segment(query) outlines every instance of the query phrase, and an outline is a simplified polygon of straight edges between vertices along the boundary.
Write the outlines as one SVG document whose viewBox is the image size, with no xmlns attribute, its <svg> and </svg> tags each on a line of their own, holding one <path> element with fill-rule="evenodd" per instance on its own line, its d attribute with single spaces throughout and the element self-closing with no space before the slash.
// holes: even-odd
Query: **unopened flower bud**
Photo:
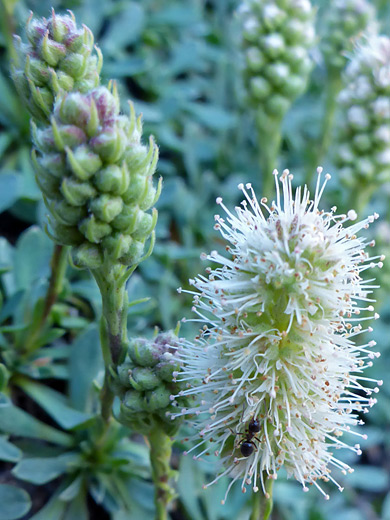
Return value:
<svg viewBox="0 0 390 520">
<path fill-rule="evenodd" d="M 338 76 L 347 63 L 347 54 L 353 50 L 353 42 L 373 24 L 374 20 L 374 10 L 371 4 L 366 0 L 330 0 L 324 14 L 324 21 L 321 26 L 322 30 L 322 37 L 320 41 L 320 48 L 322 52 L 326 66 L 331 73 L 336 73 Z"/>
<path fill-rule="evenodd" d="M 151 429 L 157 426 L 170 435 L 176 431 L 181 421 L 171 421 L 170 414 L 176 410 L 179 403 L 183 406 L 187 403 L 185 397 L 172 400 L 172 395 L 178 393 L 183 387 L 182 383 L 177 383 L 175 376 L 180 370 L 181 362 L 179 352 L 179 344 L 178 339 L 172 332 L 158 334 L 154 339 L 149 340 L 142 338 L 133 339 L 128 346 L 127 355 L 125 361 L 117 367 L 118 378 L 112 383 L 117 390 L 117 395 L 121 396 L 121 405 L 118 420 L 134 430 L 145 434 Z M 118 386 L 122 385 L 122 392 Z M 127 391 L 130 385 L 132 389 Z"/>
<path fill-rule="evenodd" d="M 336 163 L 340 168 L 340 178 L 347 187 L 355 192 L 363 192 L 367 201 L 373 192 L 382 184 L 390 180 L 390 158 L 388 152 L 390 141 L 390 102 L 387 90 L 387 83 L 383 81 L 383 77 L 390 77 L 390 39 L 384 36 L 374 36 L 358 44 L 343 77 L 343 87 L 338 99 L 339 105 L 342 113 L 337 138 L 338 148 L 336 152 Z"/>
<path fill-rule="evenodd" d="M 15 40 L 19 58 L 13 69 L 12 74 L 16 86 L 26 106 L 37 120 L 46 121 L 51 113 L 54 100 L 59 91 L 70 91 L 74 89 L 83 92 L 97 86 L 99 82 L 99 74 L 102 63 L 100 51 L 94 48 L 93 35 L 87 27 L 77 28 L 73 14 L 66 15 L 56 15 L 53 10 L 52 16 L 48 19 L 38 19 L 30 17 L 26 27 L 26 35 L 29 43 L 23 44 L 18 36 Z M 87 88 L 83 88 L 83 81 L 88 78 Z"/>
<path fill-rule="evenodd" d="M 159 379 L 157 375 L 153 371 L 151 368 L 141 367 L 137 367 L 130 371 L 129 378 L 130 383 L 133 388 L 138 391 L 143 391 L 155 389 L 159 384 Z"/>
</svg>

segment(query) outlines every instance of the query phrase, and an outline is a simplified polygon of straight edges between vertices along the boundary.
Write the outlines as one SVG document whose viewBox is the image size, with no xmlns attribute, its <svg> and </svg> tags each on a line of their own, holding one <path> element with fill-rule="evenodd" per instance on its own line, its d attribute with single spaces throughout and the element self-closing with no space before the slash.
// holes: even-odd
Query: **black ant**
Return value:
<svg viewBox="0 0 390 520">
<path fill-rule="evenodd" d="M 252 418 L 249 423 L 247 430 L 243 433 L 236 433 L 236 435 L 243 435 L 244 437 L 239 444 L 240 450 L 243 457 L 249 457 L 253 452 L 256 445 L 252 439 L 259 440 L 255 435 L 260 432 L 261 428 L 259 420 L 256 418 Z"/>
</svg>

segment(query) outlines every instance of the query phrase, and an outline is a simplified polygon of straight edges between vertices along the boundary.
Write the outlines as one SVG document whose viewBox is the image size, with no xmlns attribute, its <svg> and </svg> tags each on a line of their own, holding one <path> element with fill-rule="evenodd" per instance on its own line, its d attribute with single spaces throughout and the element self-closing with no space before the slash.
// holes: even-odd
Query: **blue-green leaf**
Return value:
<svg viewBox="0 0 390 520">
<path fill-rule="evenodd" d="M 70 403 L 76 408 L 83 411 L 88 409 L 88 402 L 90 395 L 92 382 L 96 377 L 99 371 L 103 366 L 102 356 L 101 352 L 99 334 L 96 326 L 92 325 L 88 329 L 78 336 L 72 347 L 70 355 Z"/>
<path fill-rule="evenodd" d="M 3 437 L 0 437 L 0 460 L 5 461 L 12 462 L 16 462 L 20 460 L 22 456 L 22 453 L 20 449 Z"/>
<path fill-rule="evenodd" d="M 29 482 L 37 485 L 41 485 L 51 481 L 70 470 L 74 464 L 78 461 L 79 456 L 75 453 L 71 453 L 52 458 L 28 458 L 21 461 L 13 468 L 12 472 L 14 476 L 21 480 Z"/>
<path fill-rule="evenodd" d="M 124 9 L 111 19 L 110 25 L 105 36 L 104 41 L 102 45 L 104 52 L 113 55 L 118 52 L 118 50 L 131 44 L 137 40 L 144 26 L 144 12 L 142 7 L 140 4 L 133 2 L 123 3 Z"/>
<path fill-rule="evenodd" d="M 40 439 L 46 441 L 63 446 L 68 446 L 72 445 L 73 441 L 72 437 L 65 433 L 43 423 L 19 408 L 11 404 L 0 409 L 0 431 L 5 433 L 24 437 Z"/>
<path fill-rule="evenodd" d="M 20 186 L 20 178 L 18 174 L 14 173 L 0 173 L 0 213 L 6 210 L 12 206 L 19 196 Z"/>
<path fill-rule="evenodd" d="M 0 520 L 15 520 L 20 518 L 26 514 L 31 508 L 31 500 L 27 492 L 15 486 L 0 484 Z"/>
<path fill-rule="evenodd" d="M 19 239 L 15 253 L 15 277 L 18 289 L 28 289 L 34 281 L 38 279 L 48 277 L 50 270 L 50 262 L 53 246 L 51 241 L 43 231 L 35 225 L 23 233 Z"/>
<path fill-rule="evenodd" d="M 72 429 L 80 426 L 94 418 L 91 414 L 87 414 L 75 409 L 68 405 L 65 397 L 60 393 L 46 386 L 27 380 L 23 380 L 18 383 L 21 388 L 34 400 L 64 429 Z"/>
</svg>

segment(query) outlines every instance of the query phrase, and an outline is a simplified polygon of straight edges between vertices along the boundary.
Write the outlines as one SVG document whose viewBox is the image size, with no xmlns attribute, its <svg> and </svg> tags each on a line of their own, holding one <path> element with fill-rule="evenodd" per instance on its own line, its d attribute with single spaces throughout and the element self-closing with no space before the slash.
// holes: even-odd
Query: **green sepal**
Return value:
<svg viewBox="0 0 390 520">
<path fill-rule="evenodd" d="M 66 155 L 68 164 L 75 176 L 80 180 L 84 181 L 89 179 L 100 169 L 102 162 L 99 156 L 90 151 L 87 145 L 79 145 L 76 149 L 72 150 L 68 147 L 65 148 Z"/>
<path fill-rule="evenodd" d="M 123 203 L 122 198 L 103 194 L 93 199 L 89 206 L 91 210 L 97 218 L 104 222 L 110 223 L 117 215 L 121 213 L 123 207 Z"/>
<path fill-rule="evenodd" d="M 99 246 L 92 244 L 84 243 L 77 248 L 73 248 L 72 253 L 72 260 L 75 266 L 81 268 L 97 269 L 102 266 L 104 260 L 103 255 Z"/>
<path fill-rule="evenodd" d="M 79 182 L 71 177 L 65 177 L 61 184 L 61 190 L 66 200 L 70 205 L 75 206 L 83 206 L 88 200 L 92 198 L 96 195 L 96 191 L 94 187 L 90 184 L 85 182 Z"/>
<path fill-rule="evenodd" d="M 86 218 L 80 223 L 79 228 L 80 230 L 89 241 L 93 243 L 100 243 L 103 238 L 111 233 L 111 226 L 104 222 L 98 221 L 94 215 L 90 215 L 90 216 Z"/>
</svg>

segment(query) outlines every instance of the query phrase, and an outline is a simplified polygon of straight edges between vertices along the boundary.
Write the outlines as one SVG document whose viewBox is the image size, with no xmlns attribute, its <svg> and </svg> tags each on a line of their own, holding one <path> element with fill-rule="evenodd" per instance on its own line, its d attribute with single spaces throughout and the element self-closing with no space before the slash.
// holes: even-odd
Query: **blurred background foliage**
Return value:
<svg viewBox="0 0 390 520">
<path fill-rule="evenodd" d="M 1 0 L 0 17 L 0 235 L 1 310 L 0 315 L 0 386 L 6 393 L 1 394 L 0 479 L 0 520 L 19 518 L 79 520 L 110 517 L 116 520 L 151 518 L 151 490 L 146 447 L 139 438 L 130 440 L 124 428 L 113 429 L 103 447 L 94 445 L 94 382 L 102 368 L 95 322 L 100 312 L 100 296 L 95 283 L 87 274 L 68 267 L 66 281 L 45 325 L 37 332 L 32 327 L 47 287 L 53 246 L 44 233 L 45 209 L 34 178 L 30 157 L 29 117 L 19 100 L 10 78 L 9 63 L 14 57 L 12 33 L 20 33 L 31 9 L 38 16 L 48 16 L 52 7 L 59 13 L 72 8 L 78 21 L 90 27 L 104 55 L 103 82 L 116 78 L 122 99 L 132 98 L 137 112 L 143 114 L 145 135 L 154 134 L 160 149 L 159 173 L 164 177 L 164 189 L 158 204 L 157 240 L 153 255 L 133 274 L 128 287 L 130 301 L 142 302 L 129 308 L 128 322 L 129 336 L 153 334 L 153 328 L 172 329 L 183 315 L 190 315 L 191 301 L 175 291 L 204 268 L 199 259 L 200 252 L 220 247 L 218 235 L 213 229 L 216 196 L 222 196 L 229 207 L 239 202 L 238 182 L 252 182 L 260 195 L 262 180 L 258 165 L 257 139 L 253 114 L 246 108 L 239 49 L 239 26 L 235 12 L 239 0 L 101 0 Z M 381 319 L 375 323 L 375 334 L 382 357 L 372 369 L 372 377 L 385 380 L 378 402 L 367 418 L 366 431 L 369 440 L 362 440 L 363 456 L 356 462 L 350 454 L 343 454 L 357 469 L 342 482 L 346 489 L 342 495 L 333 488 L 330 502 L 322 502 L 314 491 L 304 495 L 297 484 L 282 477 L 275 487 L 275 520 L 390 520 L 390 389 L 386 376 L 390 370 L 389 305 L 390 270 L 386 265 L 381 274 Z M 196 520 L 247 519 L 250 513 L 247 497 L 234 488 L 225 507 L 219 505 L 226 486 L 226 479 L 204 492 L 201 487 L 213 469 L 213 462 L 197 462 L 179 455 L 184 448 L 178 443 L 172 465 L 179 470 L 177 499 L 171 518 Z M 292 170 L 297 182 L 305 178 L 324 114 L 326 73 L 318 50 L 312 51 L 315 64 L 308 91 L 295 102 L 283 123 L 283 144 L 278 166 Z M 390 186 L 386 185 L 373 198 L 368 209 L 380 212 L 383 221 L 375 229 L 383 252 L 390 251 L 389 203 Z M 333 176 L 325 204 L 343 206 L 348 194 L 342 189 L 332 163 L 332 146 L 323 165 Z M 377 17 L 383 34 L 390 32 L 390 3 L 386 0 L 376 0 Z M 318 0 L 318 29 L 329 1 Z M 194 331 L 188 323 L 180 333 L 192 337 Z M 86 499 L 86 488 L 94 500 Z"/>
</svg>

